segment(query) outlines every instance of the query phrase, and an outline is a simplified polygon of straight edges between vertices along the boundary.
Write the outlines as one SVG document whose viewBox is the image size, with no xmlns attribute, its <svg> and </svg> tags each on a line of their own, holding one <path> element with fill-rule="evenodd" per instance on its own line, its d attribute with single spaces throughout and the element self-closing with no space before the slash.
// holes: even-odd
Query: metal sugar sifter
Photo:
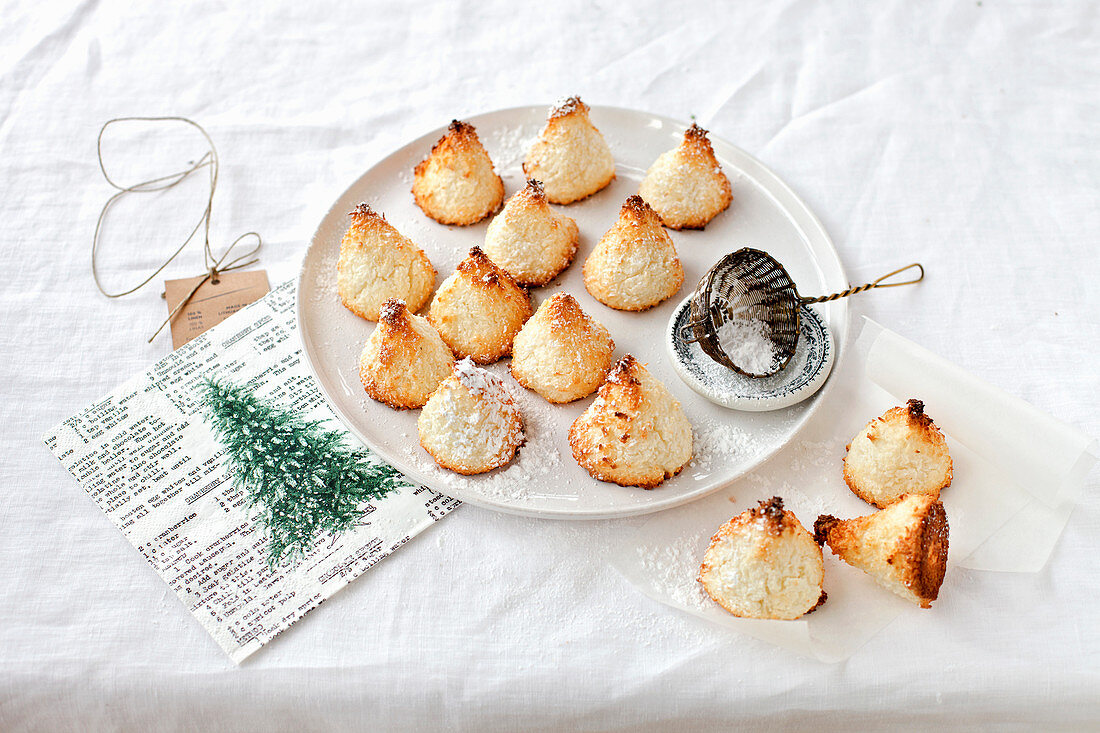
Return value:
<svg viewBox="0 0 1100 733">
<path fill-rule="evenodd" d="M 787 366 L 795 352 L 801 328 L 801 307 L 808 304 L 832 301 L 872 289 L 912 284 L 924 279 L 924 269 L 919 263 L 913 263 L 885 275 L 872 282 L 829 295 L 814 297 L 800 297 L 791 278 L 781 263 L 765 252 L 751 248 L 743 248 L 724 257 L 709 270 L 700 281 L 691 299 L 691 318 L 679 328 L 677 336 L 686 343 L 697 343 L 706 354 L 719 363 L 749 377 L 765 377 L 777 373 Z M 722 327 L 739 319 L 764 324 L 759 337 L 769 340 L 775 357 L 765 369 L 758 360 L 753 364 L 755 371 L 735 363 L 723 345 L 720 335 Z M 882 281 L 916 267 L 920 273 L 916 278 L 901 282 L 886 283 Z"/>
</svg>

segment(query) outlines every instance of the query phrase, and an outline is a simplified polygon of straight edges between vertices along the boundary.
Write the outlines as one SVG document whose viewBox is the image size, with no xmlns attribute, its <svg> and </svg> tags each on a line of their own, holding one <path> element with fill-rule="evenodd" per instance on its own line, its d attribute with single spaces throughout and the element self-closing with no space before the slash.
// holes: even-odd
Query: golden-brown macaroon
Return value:
<svg viewBox="0 0 1100 733">
<path fill-rule="evenodd" d="M 472 247 L 467 258 L 460 263 L 455 273 L 446 279 L 435 294 L 429 309 L 428 319 L 458 358 L 470 357 L 479 364 L 488 364 L 510 354 L 514 337 L 533 312 L 529 296 L 506 272 L 491 261 L 479 247 Z"/>
<path fill-rule="evenodd" d="M 946 513 L 941 502 L 930 496 L 913 494 L 904 496 L 887 507 L 873 514 L 848 520 L 840 520 L 828 515 L 821 515 L 815 522 L 815 537 L 820 544 L 827 543 L 834 554 L 849 564 L 867 573 L 878 583 L 901 597 L 927 608 L 937 598 L 946 570 L 949 528 Z"/>
<path fill-rule="evenodd" d="M 359 376 L 365 390 L 371 398 L 397 409 L 409 409 L 422 407 L 443 379 L 450 375 L 455 361 L 452 353 L 437 332 L 425 318 L 411 314 L 402 300 L 390 299 L 381 306 L 379 323 L 365 345 L 360 358 Z"/>
<path fill-rule="evenodd" d="M 377 321 L 382 304 L 389 298 L 403 299 L 411 312 L 416 312 L 426 303 L 432 292 L 436 273 L 426 254 L 414 243 L 402 235 L 380 215 L 376 213 L 364 202 L 350 213 L 351 223 L 342 240 L 337 268 L 338 291 L 344 305 L 351 311 L 368 320 Z"/>
<path fill-rule="evenodd" d="M 517 382 L 553 403 L 566 403 L 588 396 L 600 386 L 612 362 L 614 343 L 606 327 L 588 316 L 571 295 L 559 292 L 542 303 L 534 315 L 523 327 L 514 339 L 510 369 Z"/>
<path fill-rule="evenodd" d="M 773 497 L 729 520 L 712 537 L 700 568 L 698 578 L 711 598 L 734 616 L 747 618 L 793 620 L 811 612 L 825 602 L 823 554 L 821 548 L 792 512 L 784 510 L 782 498 Z"/>
<path fill-rule="evenodd" d="M 673 229 L 702 229 L 716 216 L 727 208 L 732 200 L 730 182 L 722 171 L 707 136 L 707 131 L 694 124 L 685 131 L 683 140 L 677 148 L 664 153 L 651 165 L 641 183 L 639 193 L 656 211 L 665 225 Z"/>
<path fill-rule="evenodd" d="M 661 382 L 652 375 L 630 354 L 621 358 L 611 369 L 595 400 L 573 423 L 568 434 L 574 459 L 596 479 L 623 485 L 652 489 L 679 472 L 691 459 L 693 446 L 691 426 L 678 402 Z"/>
<path fill-rule="evenodd" d="M 844 460 L 844 479 L 851 490 L 862 499 L 879 508 L 885 507 L 904 494 L 924 494 L 937 499 L 941 489 L 951 485 L 953 464 L 943 435 L 924 411 L 924 405 L 920 400 L 910 399 L 906 406 L 893 408 L 867 424 L 849 445 Z"/>
<path fill-rule="evenodd" d="M 525 175 L 544 182 L 547 199 L 553 204 L 568 204 L 585 198 L 605 188 L 615 177 L 615 164 L 609 148 L 601 133 L 590 121 L 589 108 L 577 97 L 571 97 L 553 107 L 537 140 L 529 151 L 523 164 Z"/>
<path fill-rule="evenodd" d="M 424 406 L 417 423 L 421 446 L 443 467 L 465 475 L 482 473 L 504 465 L 510 461 L 524 441 L 523 421 L 511 395 L 498 377 L 476 366 L 467 358 L 454 364 L 453 374 L 442 382 Z"/>
<path fill-rule="evenodd" d="M 541 286 L 546 284 L 569 266 L 577 252 L 578 228 L 574 220 L 551 209 L 547 202 L 543 186 L 538 180 L 528 180 L 527 185 L 508 200 L 503 209 L 488 225 L 483 249 L 494 262 L 508 272 L 519 284 L 527 286 Z"/>
<path fill-rule="evenodd" d="M 646 310 L 675 294 L 683 284 L 684 274 L 673 243 L 656 213 L 641 197 L 635 195 L 628 198 L 622 207 L 617 221 L 604 235 L 584 263 L 583 271 L 585 287 L 596 299 L 608 306 L 619 310 L 634 311 Z"/>
<path fill-rule="evenodd" d="M 504 194 L 504 186 L 473 126 L 454 119 L 444 135 L 431 150 L 430 155 L 415 166 L 412 192 L 416 202 L 426 215 L 442 224 L 469 225 L 476 223 L 500 208 Z"/>
</svg>

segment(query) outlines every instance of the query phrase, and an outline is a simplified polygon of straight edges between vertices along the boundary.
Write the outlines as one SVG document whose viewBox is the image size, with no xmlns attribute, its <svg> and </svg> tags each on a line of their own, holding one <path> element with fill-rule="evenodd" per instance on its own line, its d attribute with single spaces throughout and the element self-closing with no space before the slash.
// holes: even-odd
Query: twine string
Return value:
<svg viewBox="0 0 1100 733">
<path fill-rule="evenodd" d="M 217 284 L 219 273 L 243 268 L 258 262 L 257 253 L 262 246 L 262 238 L 257 232 L 248 232 L 235 239 L 220 257 L 214 257 L 210 242 L 210 233 L 212 206 L 218 181 L 219 159 L 213 140 L 202 126 L 190 119 L 177 116 L 149 117 L 132 116 L 112 118 L 101 127 L 97 139 L 97 159 L 102 176 L 116 191 L 104 204 L 97 219 L 92 242 L 91 262 L 93 278 L 99 291 L 108 298 L 117 298 L 137 292 L 159 275 L 187 246 L 202 229 L 205 275 L 173 310 L 149 340 L 150 343 L 187 304 L 202 285 L 208 281 Z M 118 200 L 130 194 L 151 193 L 169 190 L 180 184 L 193 174 L 204 168 L 208 171 L 209 191 L 204 209 L 194 227 L 184 240 L 165 260 L 140 282 L 134 286 L 117 292 L 109 292 L 101 282 L 97 262 L 103 224 L 108 212 Z M 114 180 L 108 172 L 103 155 L 103 138 L 109 127 L 121 122 L 182 123 L 190 126 L 200 133 L 209 147 L 204 154 L 186 168 L 130 185 L 124 185 Z M 256 243 L 252 249 L 223 264 L 236 245 L 248 237 L 255 237 Z"/>
</svg>

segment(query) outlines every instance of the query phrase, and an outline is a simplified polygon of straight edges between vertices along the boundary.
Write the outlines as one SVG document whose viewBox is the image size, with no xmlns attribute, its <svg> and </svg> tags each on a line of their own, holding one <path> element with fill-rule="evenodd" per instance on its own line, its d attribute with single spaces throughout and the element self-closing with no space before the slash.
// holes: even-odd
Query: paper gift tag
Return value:
<svg viewBox="0 0 1100 733">
<path fill-rule="evenodd" d="M 178 348 L 224 320 L 245 306 L 258 300 L 270 291 L 266 270 L 219 272 L 216 283 L 210 280 L 202 284 L 188 303 L 172 320 L 170 324 L 174 350 Z M 165 281 L 165 295 L 169 314 L 174 310 L 204 276 Z"/>
</svg>

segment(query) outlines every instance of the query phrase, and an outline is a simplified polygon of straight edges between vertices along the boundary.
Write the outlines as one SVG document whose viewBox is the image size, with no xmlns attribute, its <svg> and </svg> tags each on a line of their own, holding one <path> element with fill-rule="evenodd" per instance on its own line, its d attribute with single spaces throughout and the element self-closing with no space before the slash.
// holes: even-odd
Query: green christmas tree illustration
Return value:
<svg viewBox="0 0 1100 733">
<path fill-rule="evenodd" d="M 323 533 L 342 534 L 365 514 L 364 502 L 382 497 L 401 486 L 401 474 L 391 467 L 371 459 L 367 450 L 346 447 L 341 433 L 324 429 L 320 421 L 306 421 L 296 414 L 265 403 L 239 385 L 207 379 L 204 386 L 205 403 L 209 410 L 208 418 L 227 453 L 234 483 L 247 494 L 250 509 L 257 509 L 269 541 L 269 566 L 299 561 Z"/>
</svg>

